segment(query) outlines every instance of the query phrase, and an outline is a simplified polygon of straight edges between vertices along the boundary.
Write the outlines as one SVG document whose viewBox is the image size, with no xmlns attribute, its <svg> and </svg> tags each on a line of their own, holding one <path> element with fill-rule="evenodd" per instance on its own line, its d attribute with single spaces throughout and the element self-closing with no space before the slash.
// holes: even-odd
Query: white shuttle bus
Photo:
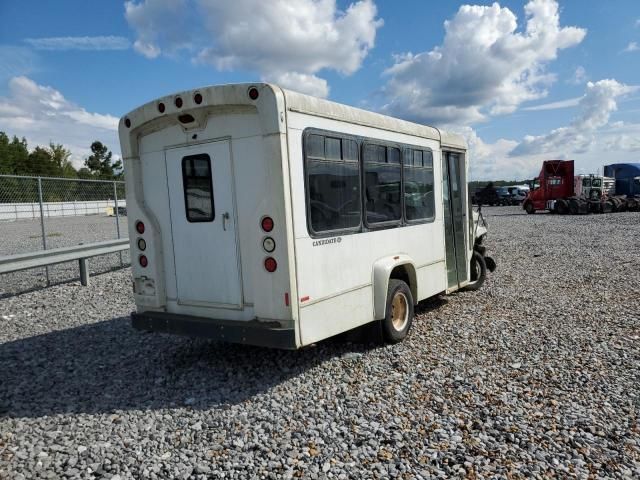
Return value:
<svg viewBox="0 0 640 480">
<path fill-rule="evenodd" d="M 408 335 L 417 301 L 482 282 L 489 260 L 480 244 L 486 230 L 481 223 L 473 220 L 468 196 L 466 144 L 461 137 L 428 127 L 293 92 L 268 84 L 234 84 L 197 89 L 163 97 L 137 108 L 120 120 L 119 133 L 126 172 L 127 204 L 136 310 L 131 316 L 134 329 L 200 336 L 232 342 L 295 349 L 375 321 L 387 342 L 398 342 Z"/>
</svg>

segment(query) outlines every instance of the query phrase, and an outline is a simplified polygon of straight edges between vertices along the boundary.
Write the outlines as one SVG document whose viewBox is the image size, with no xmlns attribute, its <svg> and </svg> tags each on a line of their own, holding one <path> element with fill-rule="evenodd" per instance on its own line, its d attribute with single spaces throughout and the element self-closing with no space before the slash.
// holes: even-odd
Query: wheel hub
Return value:
<svg viewBox="0 0 640 480">
<path fill-rule="evenodd" d="M 397 292 L 394 296 L 392 302 L 392 322 L 393 326 L 396 331 L 402 331 L 406 325 L 408 321 L 408 317 L 409 309 L 407 297 L 401 292 Z"/>
</svg>

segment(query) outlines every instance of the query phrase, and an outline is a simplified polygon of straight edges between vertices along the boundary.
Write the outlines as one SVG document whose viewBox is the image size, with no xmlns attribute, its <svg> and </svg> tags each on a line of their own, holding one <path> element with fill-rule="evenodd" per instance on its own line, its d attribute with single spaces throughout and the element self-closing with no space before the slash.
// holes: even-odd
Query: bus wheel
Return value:
<svg viewBox="0 0 640 480">
<path fill-rule="evenodd" d="M 411 327 L 414 315 L 414 304 L 412 295 L 410 289 L 406 283 L 397 279 L 390 279 L 389 282 L 386 306 L 386 314 L 382 324 L 385 340 L 389 343 L 397 343 L 403 340 L 407 335 Z"/>
<path fill-rule="evenodd" d="M 535 209 L 532 203 L 531 202 L 527 202 L 524 207 L 525 210 L 527 214 L 533 214 L 535 213 Z"/>
<path fill-rule="evenodd" d="M 463 289 L 469 291 L 474 291 L 480 289 L 484 282 L 486 277 L 487 267 L 486 263 L 483 256 L 478 252 L 474 251 L 472 256 L 470 268 L 471 275 L 470 282 Z"/>
</svg>

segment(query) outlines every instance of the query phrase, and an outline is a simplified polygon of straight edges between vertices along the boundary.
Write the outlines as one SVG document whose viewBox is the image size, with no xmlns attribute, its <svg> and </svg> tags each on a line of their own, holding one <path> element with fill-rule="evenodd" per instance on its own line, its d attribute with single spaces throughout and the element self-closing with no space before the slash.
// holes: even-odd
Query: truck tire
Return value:
<svg viewBox="0 0 640 480">
<path fill-rule="evenodd" d="M 574 198 L 570 198 L 568 204 L 569 202 L 569 210 L 570 214 L 575 215 L 579 214 L 580 207 L 579 206 L 578 200 Z"/>
<path fill-rule="evenodd" d="M 478 252 L 474 251 L 472 256 L 471 263 L 471 282 L 464 287 L 464 291 L 475 291 L 481 288 L 486 278 L 487 266 L 483 256 Z"/>
<path fill-rule="evenodd" d="M 533 202 L 526 202 L 524 206 L 524 208 L 527 214 L 535 214 L 536 211 L 532 203 Z"/>
<path fill-rule="evenodd" d="M 562 199 L 561 199 L 556 202 L 556 209 L 557 213 L 561 215 L 565 215 L 569 213 L 569 206 L 566 200 Z"/>
<path fill-rule="evenodd" d="M 412 325 L 414 314 L 414 303 L 410 288 L 404 281 L 396 279 L 390 279 L 388 289 L 385 318 L 382 321 L 382 328 L 385 341 L 392 344 L 400 342 L 406 337 Z"/>
</svg>

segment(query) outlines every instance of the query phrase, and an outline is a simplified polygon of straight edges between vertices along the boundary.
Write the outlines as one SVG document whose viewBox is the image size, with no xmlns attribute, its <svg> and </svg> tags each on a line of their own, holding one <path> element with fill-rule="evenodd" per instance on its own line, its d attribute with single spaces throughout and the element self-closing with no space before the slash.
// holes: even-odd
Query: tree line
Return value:
<svg viewBox="0 0 640 480">
<path fill-rule="evenodd" d="M 114 161 L 112 153 L 102 142 L 95 140 L 90 147 L 92 153 L 86 158 L 82 167 L 76 170 L 70 159 L 72 153 L 62 145 L 51 142 L 48 147 L 37 146 L 30 152 L 25 137 L 20 139 L 15 135 L 11 138 L 4 132 L 0 131 L 0 174 L 31 176 L 57 177 L 87 179 L 123 180 L 124 174 L 121 160 Z"/>
</svg>

